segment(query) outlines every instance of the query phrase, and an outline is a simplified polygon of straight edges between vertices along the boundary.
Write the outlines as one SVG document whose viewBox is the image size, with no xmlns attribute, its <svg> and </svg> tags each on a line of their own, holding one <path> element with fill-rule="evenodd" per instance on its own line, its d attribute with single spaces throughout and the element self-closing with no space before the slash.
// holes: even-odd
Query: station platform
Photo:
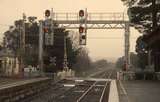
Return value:
<svg viewBox="0 0 160 102">
<path fill-rule="evenodd" d="M 26 80 L 27 79 L 22 79 L 10 78 L 0 78 L 0 87 L 2 85 L 9 84 L 20 81 Z"/>
<path fill-rule="evenodd" d="M 40 81 L 48 79 L 49 78 L 38 78 L 24 79 L 16 79 L 4 78 L 6 79 L 2 79 L 0 80 L 4 80 L 0 82 L 0 90 L 13 87 L 18 86 L 19 86 L 31 83 Z"/>
<path fill-rule="evenodd" d="M 119 102 L 160 102 L 160 96 L 159 98 L 160 92 L 160 81 L 144 81 L 140 80 L 142 81 L 138 80 L 140 81 L 136 80 L 138 81 L 119 81 L 117 82 L 119 95 Z"/>
</svg>

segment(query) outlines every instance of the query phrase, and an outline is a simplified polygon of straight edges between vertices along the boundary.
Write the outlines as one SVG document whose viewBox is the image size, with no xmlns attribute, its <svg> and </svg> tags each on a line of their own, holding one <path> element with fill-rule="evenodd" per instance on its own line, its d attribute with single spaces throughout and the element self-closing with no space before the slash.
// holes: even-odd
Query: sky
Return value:
<svg viewBox="0 0 160 102">
<path fill-rule="evenodd" d="M 2 38 L 3 34 L 3 32 L 9 27 L 6 25 L 13 25 L 14 21 L 18 19 L 22 18 L 22 13 L 24 13 L 28 16 L 37 16 L 39 20 L 40 19 L 44 19 L 44 11 L 47 9 L 54 8 L 52 9 L 56 12 L 77 12 L 81 9 L 83 9 L 87 8 L 88 12 L 126 12 L 127 10 L 126 8 L 121 1 L 122 0 L 0 0 L 0 13 L 1 11 L 0 20 L 0 38 Z M 106 58 L 111 61 L 114 61 L 115 59 L 124 55 L 124 30 L 109 30 L 105 29 L 107 30 L 88 30 L 87 49 L 88 47 L 90 57 L 94 60 L 104 58 Z M 131 43 L 130 51 L 134 53 L 136 38 L 141 35 L 133 28 L 131 28 L 131 34 L 130 45 Z"/>
</svg>

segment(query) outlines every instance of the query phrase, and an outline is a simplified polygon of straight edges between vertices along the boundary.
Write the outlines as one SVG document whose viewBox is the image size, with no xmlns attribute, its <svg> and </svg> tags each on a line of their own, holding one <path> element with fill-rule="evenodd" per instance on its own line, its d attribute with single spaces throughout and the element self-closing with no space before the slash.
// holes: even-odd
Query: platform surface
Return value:
<svg viewBox="0 0 160 102">
<path fill-rule="evenodd" d="M 49 78 L 38 78 L 24 79 L 19 79 L 5 78 L 1 78 L 0 81 L 0 90 L 7 88 L 18 86 L 26 84 L 35 82 L 48 79 Z"/>
<path fill-rule="evenodd" d="M 118 83 L 118 88 L 119 92 L 120 102 L 160 102 L 160 81 L 121 81 L 119 85 Z"/>
</svg>

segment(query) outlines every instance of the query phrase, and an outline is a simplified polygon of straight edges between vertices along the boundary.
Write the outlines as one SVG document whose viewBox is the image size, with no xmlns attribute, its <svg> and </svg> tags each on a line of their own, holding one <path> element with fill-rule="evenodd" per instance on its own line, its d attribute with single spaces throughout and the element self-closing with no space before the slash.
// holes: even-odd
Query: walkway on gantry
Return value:
<svg viewBox="0 0 160 102">
<path fill-rule="evenodd" d="M 87 20 L 86 18 L 87 29 L 125 29 L 126 24 L 128 25 L 129 22 L 128 17 L 126 14 L 122 13 L 87 13 Z M 53 13 L 52 18 L 53 19 L 55 23 L 59 25 L 58 27 L 62 28 L 71 29 L 78 29 L 81 22 L 80 23 L 80 18 L 78 13 Z"/>
</svg>

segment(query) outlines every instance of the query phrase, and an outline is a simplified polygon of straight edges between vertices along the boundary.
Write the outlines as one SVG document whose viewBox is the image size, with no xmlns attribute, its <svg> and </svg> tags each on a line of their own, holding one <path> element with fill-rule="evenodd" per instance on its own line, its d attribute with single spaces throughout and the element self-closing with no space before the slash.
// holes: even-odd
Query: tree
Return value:
<svg viewBox="0 0 160 102">
<path fill-rule="evenodd" d="M 122 69 L 124 68 L 124 59 L 125 61 L 124 57 L 125 56 L 118 58 L 118 60 L 116 62 L 116 67 Z"/>
<path fill-rule="evenodd" d="M 160 20 L 160 4 L 158 4 L 154 5 L 156 0 L 120 0 L 124 2 L 124 4 L 128 6 L 129 8 L 128 7 L 128 12 L 129 18 L 133 26 L 140 32 L 146 34 L 150 33 L 152 30 L 153 24 L 152 19 L 153 21 L 152 13 L 157 11 L 158 12 L 157 14 L 157 18 L 156 16 L 157 22 L 156 22 L 159 26 Z M 155 10 L 152 9 L 155 7 Z"/>
<path fill-rule="evenodd" d="M 146 67 L 147 64 L 148 66 L 148 59 L 147 61 L 148 57 L 148 54 L 144 53 L 139 53 L 137 54 L 138 58 L 138 67 L 142 69 L 143 71 Z"/>
<path fill-rule="evenodd" d="M 140 66 L 143 70 L 144 69 L 147 63 L 148 51 L 148 45 L 142 41 L 143 37 L 144 37 L 152 32 L 156 27 L 160 25 L 160 3 L 155 2 L 159 0 L 121 0 L 127 7 L 128 5 L 128 11 L 129 19 L 132 24 L 132 26 L 136 29 L 141 33 L 143 33 L 143 35 L 138 38 L 136 44 L 136 50 L 139 61 L 139 68 Z"/>
<path fill-rule="evenodd" d="M 80 48 L 79 47 L 79 52 L 76 58 L 76 63 L 74 65 L 74 70 L 80 73 L 81 73 L 90 69 L 91 67 L 91 60 L 88 54 L 88 50 L 84 47 Z"/>
<path fill-rule="evenodd" d="M 133 67 L 134 68 L 138 68 L 139 66 L 138 67 L 139 61 L 137 54 L 136 54 L 132 52 L 130 54 L 130 62 Z"/>
<path fill-rule="evenodd" d="M 98 61 L 94 62 L 94 67 L 100 68 L 104 67 L 103 68 L 107 66 L 108 66 L 108 61 L 104 59 L 99 59 L 101 60 L 96 60 Z"/>
<path fill-rule="evenodd" d="M 56 72 L 63 69 L 64 48 L 64 36 L 66 35 L 68 36 L 69 34 L 70 33 L 65 31 L 67 30 L 60 28 L 54 30 L 54 45 L 49 46 L 44 44 L 44 65 L 45 71 L 52 72 Z M 37 21 L 36 22 L 36 17 L 28 17 L 28 20 L 26 20 L 25 25 L 25 54 L 23 54 L 23 57 L 24 63 L 27 67 L 27 65 L 37 66 L 38 64 L 38 55 L 39 37 L 39 25 Z M 10 29 L 5 32 L 4 35 L 3 47 L 12 51 L 15 55 L 15 56 L 19 56 L 21 55 L 20 50 L 20 40 L 21 32 L 22 20 L 16 20 L 14 26 L 10 27 Z M 73 46 L 73 42 L 71 38 L 69 37 L 67 37 L 67 50 L 69 65 L 71 69 L 74 63 L 76 63 L 76 58 L 79 52 L 79 46 L 77 47 Z M 52 57 L 56 57 L 56 67 L 50 60 L 51 56 Z M 57 26 L 56 23 L 55 26 Z"/>
<path fill-rule="evenodd" d="M 143 38 L 143 36 L 139 36 L 136 41 L 136 52 L 139 53 L 147 53 L 147 44 L 142 40 Z"/>
<path fill-rule="evenodd" d="M 135 68 L 139 68 L 143 70 L 144 70 L 147 64 L 147 54 L 145 53 L 140 53 L 136 54 L 132 52 L 130 54 L 130 62 L 132 67 Z M 124 68 L 124 56 L 119 58 L 118 59 L 116 63 L 116 67 L 122 69 Z"/>
</svg>

